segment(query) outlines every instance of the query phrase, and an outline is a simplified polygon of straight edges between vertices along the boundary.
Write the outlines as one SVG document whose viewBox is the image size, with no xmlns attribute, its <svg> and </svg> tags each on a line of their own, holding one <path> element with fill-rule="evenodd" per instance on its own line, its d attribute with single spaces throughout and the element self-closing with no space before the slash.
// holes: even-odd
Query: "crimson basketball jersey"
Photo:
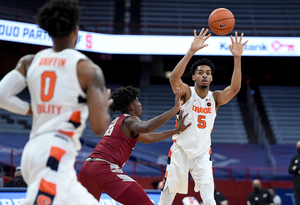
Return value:
<svg viewBox="0 0 300 205">
<path fill-rule="evenodd" d="M 191 91 L 191 97 L 187 102 L 182 105 L 183 114 L 184 116 L 189 113 L 185 120 L 185 124 L 192 123 L 192 125 L 184 131 L 180 133 L 175 135 L 172 137 L 173 141 L 181 147 L 187 155 L 190 160 L 206 152 L 210 149 L 211 143 L 211 134 L 213 127 L 216 115 L 215 105 L 215 101 L 213 95 L 213 94 L 210 90 L 207 95 L 204 99 L 199 97 L 195 91 L 194 87 L 190 87 Z"/>
<path fill-rule="evenodd" d="M 104 159 L 112 163 L 117 164 L 120 168 L 123 167 L 129 158 L 132 152 L 135 147 L 138 140 L 138 136 L 135 138 L 129 138 L 123 133 L 122 126 L 122 122 L 123 122 L 125 118 L 129 117 L 131 115 L 126 114 L 122 114 L 114 119 L 109 126 L 101 140 L 100 140 L 95 148 L 89 157 L 92 158 L 99 158 Z"/>
<path fill-rule="evenodd" d="M 73 49 L 65 49 L 59 52 L 56 52 L 51 48 L 38 52 L 35 56 L 27 72 L 26 78 L 31 98 L 31 106 L 33 113 L 33 118 L 32 129 L 30 135 L 30 139 L 31 139 L 38 135 L 49 132 L 56 131 L 69 136 L 74 142 L 77 150 L 81 149 L 81 145 L 79 139 L 85 127 L 86 120 L 88 116 L 88 108 L 86 102 L 86 96 L 79 83 L 77 75 L 77 65 L 79 60 L 89 60 L 86 56 Z"/>
</svg>

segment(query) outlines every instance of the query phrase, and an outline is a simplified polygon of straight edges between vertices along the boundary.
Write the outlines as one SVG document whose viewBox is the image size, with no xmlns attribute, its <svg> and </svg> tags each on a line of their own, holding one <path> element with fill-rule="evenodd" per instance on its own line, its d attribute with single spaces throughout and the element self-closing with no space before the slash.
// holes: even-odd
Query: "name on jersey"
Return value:
<svg viewBox="0 0 300 205">
<path fill-rule="evenodd" d="M 193 105 L 192 110 L 197 113 L 202 113 L 206 114 L 211 113 L 211 108 L 207 108 L 199 107 L 195 105 Z"/>
<path fill-rule="evenodd" d="M 49 66 L 60 67 L 64 67 L 66 62 L 66 59 L 64 58 L 42 58 L 39 63 L 40 66 Z"/>
<path fill-rule="evenodd" d="M 49 104 L 37 104 L 37 113 L 39 114 L 43 113 L 48 114 L 60 114 L 60 113 L 62 106 Z"/>
</svg>

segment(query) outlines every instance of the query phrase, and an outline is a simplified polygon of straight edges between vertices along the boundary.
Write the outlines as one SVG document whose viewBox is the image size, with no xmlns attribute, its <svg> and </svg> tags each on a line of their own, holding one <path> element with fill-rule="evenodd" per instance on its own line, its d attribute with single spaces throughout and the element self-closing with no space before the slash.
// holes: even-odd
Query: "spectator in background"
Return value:
<svg viewBox="0 0 300 205">
<path fill-rule="evenodd" d="M 5 183 L 4 187 L 27 187 L 27 185 L 23 179 L 21 169 L 21 167 L 17 167 L 14 174 L 14 178 L 11 180 Z"/>
<path fill-rule="evenodd" d="M 298 154 L 294 156 L 291 160 L 289 167 L 289 174 L 294 174 L 293 185 L 294 183 L 293 189 L 294 187 L 294 193 L 296 205 L 300 205 L 300 141 L 298 141 L 296 145 L 296 146 L 298 153 Z"/>
<path fill-rule="evenodd" d="M 280 196 L 277 195 L 277 193 L 276 195 L 274 190 L 273 187 L 268 187 L 268 190 L 271 195 L 272 199 L 273 199 L 274 205 L 282 205 L 282 202 Z"/>
<path fill-rule="evenodd" d="M 216 203 L 216 205 L 228 205 L 228 203 L 229 203 L 227 199 L 220 191 L 216 190 L 216 185 L 214 184 L 215 189 L 214 192 L 214 196 Z"/>
<path fill-rule="evenodd" d="M 247 199 L 248 197 L 247 205 L 274 205 L 271 195 L 268 191 L 269 190 L 261 189 L 261 184 L 260 180 L 256 179 L 253 182 L 253 187 L 254 191 L 249 194 L 248 195 Z"/>
</svg>

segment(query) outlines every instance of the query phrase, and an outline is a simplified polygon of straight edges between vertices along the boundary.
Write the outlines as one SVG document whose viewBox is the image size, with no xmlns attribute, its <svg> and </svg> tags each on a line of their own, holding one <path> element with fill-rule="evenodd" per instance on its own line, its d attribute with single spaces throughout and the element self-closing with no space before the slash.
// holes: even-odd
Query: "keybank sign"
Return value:
<svg viewBox="0 0 300 205">
<path fill-rule="evenodd" d="M 244 51 L 267 51 L 268 49 L 267 50 L 267 45 L 263 43 L 258 45 L 253 44 L 249 43 L 244 46 Z M 220 45 L 220 49 L 223 50 L 223 49 L 228 50 L 230 50 L 229 44 L 225 43 L 221 43 Z"/>
<path fill-rule="evenodd" d="M 249 38 L 244 38 L 250 41 L 245 45 L 243 55 L 254 56 L 299 56 L 300 54 L 300 43 L 299 38 L 293 37 L 288 38 L 286 37 L 247 37 Z M 230 51 L 230 47 L 229 46 L 231 42 L 225 42 L 223 41 L 219 43 L 219 48 L 221 53 L 224 51 Z"/>
<path fill-rule="evenodd" d="M 148 55 L 185 55 L 193 40 L 193 30 L 190 36 L 144 35 L 119 35 L 95 33 L 93 32 L 79 31 L 79 37 L 76 45 L 76 49 L 91 52 L 113 54 L 125 54 Z M 244 36 L 242 42 L 249 41 L 245 46 L 243 56 L 300 56 L 300 37 L 252 37 Z M 0 40 L 46 46 L 52 46 L 52 40 L 46 32 L 34 24 L 22 23 L 13 21 L 1 20 L 0 18 Z M 218 36 L 212 35 L 206 42 L 209 46 L 197 52 L 196 55 L 225 56 L 232 56 L 229 47 L 231 43 L 230 36 Z M 196 33 L 200 33 L 200 28 L 198 28 Z"/>
</svg>

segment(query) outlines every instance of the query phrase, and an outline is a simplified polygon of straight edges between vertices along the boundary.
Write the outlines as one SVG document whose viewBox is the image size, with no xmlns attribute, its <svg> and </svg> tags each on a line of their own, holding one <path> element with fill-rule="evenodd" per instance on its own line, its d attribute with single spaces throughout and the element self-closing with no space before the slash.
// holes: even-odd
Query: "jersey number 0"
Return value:
<svg viewBox="0 0 300 205">
<path fill-rule="evenodd" d="M 54 71 L 44 71 L 41 77 L 41 100 L 45 102 L 50 100 L 53 97 L 56 80 L 56 76 L 57 77 Z"/>
</svg>

